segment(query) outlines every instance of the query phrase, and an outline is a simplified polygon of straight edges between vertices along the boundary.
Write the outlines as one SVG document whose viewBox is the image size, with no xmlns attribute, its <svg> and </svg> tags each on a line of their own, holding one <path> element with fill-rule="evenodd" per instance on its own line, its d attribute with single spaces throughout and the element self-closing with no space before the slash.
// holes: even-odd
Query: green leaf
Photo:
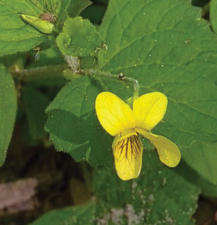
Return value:
<svg viewBox="0 0 217 225">
<path fill-rule="evenodd" d="M 62 209 L 55 210 L 48 213 L 38 219 L 34 222 L 29 225 L 42 225 L 46 224 L 59 225 L 67 224 L 68 225 L 72 225 L 76 224 L 77 225 L 92 224 L 92 222 L 94 218 L 94 214 L 96 210 L 96 205 L 93 203 L 88 204 L 83 206 L 74 207 L 70 207 Z"/>
<path fill-rule="evenodd" d="M 211 196 L 217 196 L 217 165 L 216 167 L 217 158 L 216 154 L 217 150 L 217 143 L 210 144 L 197 141 L 198 142 L 193 142 L 189 148 L 183 148 L 182 151 L 183 158 L 185 159 L 187 166 L 191 168 L 192 172 L 188 176 L 190 180 L 202 188 L 203 194 Z M 181 175 L 185 176 L 186 170 L 183 169 L 183 174 Z M 183 167 L 186 166 L 185 164 Z"/>
<path fill-rule="evenodd" d="M 46 116 L 45 110 L 49 103 L 50 102 L 48 98 L 40 92 L 30 87 L 24 87 L 22 91 L 22 95 L 23 99 L 24 107 L 26 113 L 29 126 L 29 131 L 31 135 L 31 136 L 34 140 L 45 134 L 44 127 L 45 123 L 47 119 L 47 114 Z"/>
<path fill-rule="evenodd" d="M 143 167 L 140 177 L 131 181 L 122 181 L 116 176 L 114 176 L 115 171 L 104 169 L 97 169 L 94 176 L 93 187 L 98 201 L 100 205 L 108 210 L 101 215 L 96 215 L 96 220 L 99 220 L 103 218 L 106 220 L 105 224 L 117 224 L 115 221 L 122 221 L 118 224 L 173 224 L 174 225 L 193 224 L 192 218 L 191 218 L 197 207 L 197 199 L 201 189 L 194 185 L 193 185 L 182 177 L 177 175 L 174 170 L 165 166 L 159 161 L 157 153 L 152 150 L 150 151 L 145 150 L 143 158 Z"/>
<path fill-rule="evenodd" d="M 59 34 L 56 41 L 62 53 L 66 55 L 75 56 L 81 56 L 94 55 L 102 47 L 103 41 L 100 37 L 95 28 L 88 20 L 85 20 L 80 17 L 77 17 L 73 18 L 67 18 L 63 27 L 63 32 Z"/>
<path fill-rule="evenodd" d="M 217 33 L 217 2 L 214 0 L 212 0 L 210 3 L 210 19 L 213 31 L 216 33 Z"/>
<path fill-rule="evenodd" d="M 100 29 L 100 33 L 105 40 L 108 47 L 107 53 L 100 52 L 98 59 L 98 65 L 101 70 L 108 71 L 118 74 L 122 71 L 127 77 L 131 77 L 138 80 L 141 86 L 140 93 L 143 94 L 148 92 L 159 91 L 165 93 L 169 100 L 168 108 L 163 123 L 159 124 L 153 132 L 166 136 L 180 147 L 190 145 L 193 140 L 212 142 L 216 141 L 217 125 L 217 88 L 215 83 L 217 79 L 216 71 L 217 69 L 217 45 L 215 35 L 210 31 L 209 26 L 204 20 L 200 18 L 200 9 L 192 7 L 187 0 L 173 1 L 167 0 L 163 1 L 153 0 L 126 1 L 118 0 L 111 0 L 107 11 Z"/>
<path fill-rule="evenodd" d="M 76 75 L 74 80 L 66 85 L 58 94 L 54 101 L 49 106 L 46 111 L 49 117 L 46 125 L 46 129 L 50 134 L 50 138 L 58 151 L 63 151 L 69 153 L 77 162 L 83 159 L 88 161 L 93 166 L 103 165 L 110 168 L 113 164 L 111 148 L 113 138 L 106 134 L 99 123 L 96 116 L 94 106 L 96 97 L 100 90 L 104 89 L 117 91 L 118 94 L 128 96 L 132 95 L 132 91 L 127 87 L 118 81 L 114 81 L 107 84 L 100 82 L 96 79 L 82 76 L 78 79 Z"/>
<path fill-rule="evenodd" d="M 14 84 L 13 80 L 11 76 L 3 66 L 1 64 L 0 69 L 0 81 L 1 79 L 0 86 L 0 165 L 2 165 L 4 161 L 6 156 L 6 152 L 12 135 L 16 115 L 17 105 L 16 93 Z"/>
<path fill-rule="evenodd" d="M 187 164 L 193 168 L 196 171 L 204 178 L 205 178 L 210 182 L 216 185 L 217 185 L 217 164 L 216 166 L 217 158 L 217 143 L 211 144 L 209 144 L 201 142 L 193 142 L 190 147 L 191 148 L 183 148 L 183 155 Z"/>
<path fill-rule="evenodd" d="M 10 1 L 0 0 L 0 28 L 1 32 L 0 39 L 0 55 L 11 54 L 22 51 L 26 51 L 43 42 L 48 40 L 47 36 L 32 26 L 28 24 L 21 18 L 21 14 L 24 14 L 37 17 L 44 11 L 35 4 L 31 1 L 21 0 L 8 0 Z"/>
<path fill-rule="evenodd" d="M 126 202 L 130 202 L 131 197 L 132 193 L 132 183 L 131 181 L 127 181 L 125 182 L 121 180 L 120 179 L 116 174 L 115 169 L 113 164 L 112 170 L 104 167 L 97 167 L 94 172 L 94 178 L 92 184 L 94 193 L 95 193 L 99 201 L 102 201 L 103 203 L 107 208 L 112 207 L 123 207 Z"/>
</svg>

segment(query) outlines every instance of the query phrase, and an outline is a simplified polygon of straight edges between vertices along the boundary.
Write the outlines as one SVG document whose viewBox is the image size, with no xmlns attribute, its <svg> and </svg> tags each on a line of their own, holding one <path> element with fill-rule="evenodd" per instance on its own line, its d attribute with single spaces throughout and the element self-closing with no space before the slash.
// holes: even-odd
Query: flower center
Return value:
<svg viewBox="0 0 217 225">
<path fill-rule="evenodd" d="M 127 159 L 131 161 L 132 159 L 136 159 L 141 153 L 142 148 L 142 144 L 139 138 L 140 137 L 136 135 L 132 135 L 132 136 L 126 138 L 119 141 L 115 147 L 114 151 L 115 155 L 115 158 L 120 160 Z"/>
</svg>

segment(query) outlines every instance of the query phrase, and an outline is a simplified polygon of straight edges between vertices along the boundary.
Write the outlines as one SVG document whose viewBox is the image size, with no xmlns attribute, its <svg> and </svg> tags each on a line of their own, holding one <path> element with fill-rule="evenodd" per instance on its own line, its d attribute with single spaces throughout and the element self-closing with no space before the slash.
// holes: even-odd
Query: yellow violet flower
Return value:
<svg viewBox="0 0 217 225">
<path fill-rule="evenodd" d="M 153 134 L 150 132 L 164 117 L 166 110 L 168 101 L 166 96 L 159 92 L 155 92 L 142 95 L 133 102 L 133 109 L 127 104 L 113 93 L 107 92 L 102 92 L 97 96 L 95 104 L 97 117 L 98 117 L 99 121 L 103 127 L 110 135 L 115 136 L 112 146 L 115 162 L 115 166 L 118 176 L 123 180 L 127 180 L 137 178 L 140 173 L 142 165 L 142 156 L 143 146 L 138 134 L 141 134 L 151 141 L 157 150 L 159 155 L 160 161 L 170 167 L 176 167 L 180 161 L 181 157 L 180 151 L 176 145 L 165 137 Z"/>
</svg>

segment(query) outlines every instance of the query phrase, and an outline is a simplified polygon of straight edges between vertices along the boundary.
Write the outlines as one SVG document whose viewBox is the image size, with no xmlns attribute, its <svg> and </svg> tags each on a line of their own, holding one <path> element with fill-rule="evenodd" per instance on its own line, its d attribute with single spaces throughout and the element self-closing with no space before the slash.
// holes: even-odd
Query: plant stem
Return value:
<svg viewBox="0 0 217 225">
<path fill-rule="evenodd" d="M 45 79 L 56 79 L 62 77 L 62 72 L 69 66 L 66 64 L 62 64 L 58 65 L 46 66 L 43 67 L 27 69 L 20 70 L 18 69 L 11 70 L 10 72 L 15 80 L 17 80 L 25 82 L 35 81 Z"/>
<path fill-rule="evenodd" d="M 79 74 L 93 76 L 93 77 L 96 76 L 104 77 L 105 78 L 118 79 L 125 82 L 130 84 L 133 85 L 134 92 L 133 99 L 139 98 L 138 97 L 139 93 L 139 84 L 138 80 L 128 77 L 121 73 L 117 75 L 109 73 L 110 72 L 105 72 L 92 69 L 87 69 L 89 70 L 81 70 L 79 73 Z"/>
<path fill-rule="evenodd" d="M 33 82 L 39 80 L 48 79 L 52 80 L 61 78 L 62 76 L 62 72 L 69 67 L 67 64 L 61 64 L 59 65 L 45 66 L 43 67 L 27 69 L 20 70 L 16 68 L 10 71 L 14 79 L 19 81 L 28 82 Z M 119 80 L 128 83 L 132 85 L 134 90 L 133 100 L 137 98 L 138 98 L 139 90 L 139 84 L 138 80 L 128 77 L 126 77 L 123 73 L 117 74 L 112 74 L 108 72 L 100 71 L 93 69 L 85 69 L 83 70 L 81 69 L 73 72 L 76 74 L 90 76 L 94 77 L 95 76 Z"/>
</svg>

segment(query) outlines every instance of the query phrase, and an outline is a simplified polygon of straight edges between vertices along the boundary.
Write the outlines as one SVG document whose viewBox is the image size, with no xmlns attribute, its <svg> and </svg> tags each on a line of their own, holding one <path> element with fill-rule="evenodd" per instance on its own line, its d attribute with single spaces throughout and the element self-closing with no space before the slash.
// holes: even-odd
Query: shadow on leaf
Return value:
<svg viewBox="0 0 217 225">
<path fill-rule="evenodd" d="M 77 161 L 84 159 L 88 161 L 91 164 L 95 166 L 104 165 L 102 166 L 110 167 L 113 165 L 112 152 L 110 151 L 112 143 L 112 137 L 104 132 L 99 123 L 95 114 L 92 112 L 86 115 L 79 117 L 65 110 L 59 109 L 49 110 L 48 112 L 49 118 L 46 124 L 46 128 L 52 136 L 52 140 L 54 143 L 57 149 L 68 153 Z M 59 141 L 63 149 L 63 150 L 58 147 Z"/>
</svg>

